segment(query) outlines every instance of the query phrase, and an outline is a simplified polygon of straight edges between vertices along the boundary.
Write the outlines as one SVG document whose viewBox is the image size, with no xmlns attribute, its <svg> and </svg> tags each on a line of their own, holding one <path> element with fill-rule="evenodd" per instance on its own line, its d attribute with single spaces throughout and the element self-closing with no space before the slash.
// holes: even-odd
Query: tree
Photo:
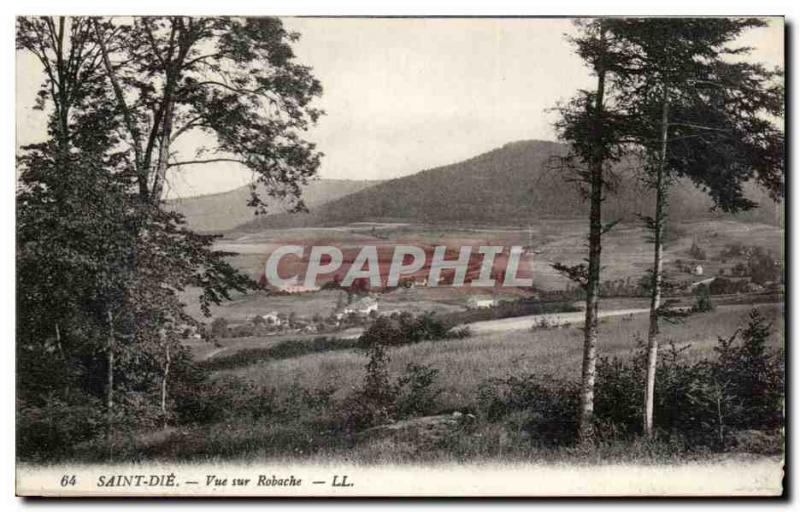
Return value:
<svg viewBox="0 0 800 512">
<path fill-rule="evenodd" d="M 74 389 L 93 395 L 104 394 L 107 412 L 107 433 L 110 438 L 113 415 L 115 354 L 118 334 L 113 326 L 123 302 L 130 275 L 124 271 L 133 240 L 126 228 L 129 224 L 131 212 L 124 198 L 131 179 L 124 173 L 125 153 L 109 150 L 117 145 L 115 117 L 102 88 L 90 79 L 98 72 L 98 51 L 87 21 L 47 18 L 34 19 L 18 18 L 16 48 L 31 52 L 39 61 L 46 77 L 38 92 L 37 109 L 49 108 L 47 141 L 24 148 L 19 158 L 20 184 L 17 195 L 18 287 L 19 291 L 18 358 L 21 366 L 42 364 L 45 371 L 28 373 L 37 382 L 21 379 L 19 394 L 32 406 L 47 407 L 48 397 L 64 396 L 69 400 Z M 52 336 L 42 330 L 54 331 L 59 354 L 55 359 L 47 347 Z M 96 374 L 107 374 L 105 386 L 96 378 Z M 104 353 L 107 357 L 102 362 L 96 355 Z"/>
<path fill-rule="evenodd" d="M 593 440 L 593 413 L 596 352 L 598 337 L 598 308 L 602 235 L 613 226 L 614 222 L 603 225 L 602 212 L 603 191 L 608 188 L 609 164 L 618 160 L 624 155 L 624 145 L 619 135 L 620 118 L 607 104 L 607 82 L 611 76 L 622 70 L 626 59 L 625 49 L 609 32 L 609 21 L 601 19 L 578 23 L 582 35 L 572 40 L 578 53 L 596 75 L 596 88 L 592 91 L 580 91 L 572 101 L 560 108 L 561 118 L 556 126 L 561 139 L 570 143 L 570 153 L 558 162 L 562 169 L 570 171 L 568 179 L 580 182 L 590 203 L 587 265 L 568 266 L 558 263 L 553 267 L 578 283 L 586 292 L 586 304 L 579 426 L 578 438 L 582 444 Z"/>
<path fill-rule="evenodd" d="M 190 232 L 179 214 L 165 210 L 162 203 L 166 172 L 175 156 L 169 147 L 180 132 L 206 128 L 217 134 L 216 151 L 232 150 L 272 186 L 270 194 L 299 194 L 299 182 L 315 171 L 319 156 L 297 134 L 318 114 L 306 104 L 320 89 L 308 69 L 293 63 L 290 44 L 297 35 L 285 33 L 277 20 L 184 19 L 136 20 L 131 26 L 92 18 L 18 18 L 17 48 L 36 55 L 44 72 L 38 107 L 48 111 L 48 141 L 21 149 L 19 163 L 21 184 L 17 193 L 19 289 L 18 357 L 21 365 L 33 371 L 18 383 L 23 407 L 47 407 L 52 400 L 94 403 L 84 397 L 104 397 L 109 455 L 115 426 L 140 422 L 168 422 L 170 378 L 187 374 L 174 365 L 186 364 L 185 349 L 179 342 L 184 325 L 201 325 L 186 313 L 178 293 L 190 288 L 199 290 L 201 309 L 208 316 L 210 306 L 256 286 L 224 260 L 228 254 L 212 248 L 214 237 Z M 258 86 L 251 93 L 219 93 L 196 83 L 202 65 L 237 87 Z M 265 112 L 254 107 L 253 96 L 272 100 L 272 110 Z M 150 51 L 131 43 L 137 38 L 148 43 Z M 256 73 L 249 68 L 264 60 Z"/>
<path fill-rule="evenodd" d="M 756 204 L 744 197 L 742 183 L 753 178 L 776 198 L 783 194 L 783 135 L 772 120 L 783 113 L 783 85 L 774 83 L 780 72 L 766 70 L 760 65 L 731 61 L 732 57 L 744 56 L 749 49 L 730 47 L 731 43 L 746 29 L 764 25 L 763 21 L 743 18 L 651 19 L 629 19 L 617 20 L 613 28 L 616 36 L 627 41 L 631 50 L 631 65 L 621 77 L 619 87 L 624 93 L 629 120 L 627 136 L 644 150 L 647 181 L 655 192 L 654 216 L 644 218 L 654 245 L 654 259 L 651 275 L 650 325 L 648 331 L 648 362 L 645 388 L 644 431 L 649 436 L 653 436 L 653 401 L 658 348 L 659 317 L 663 315 L 661 297 L 663 285 L 663 251 L 669 186 L 677 177 L 686 176 L 711 195 L 716 207 L 732 212 L 754 208 Z"/>
<path fill-rule="evenodd" d="M 221 162 L 236 162 L 254 173 L 249 205 L 262 212 L 267 206 L 256 185 L 262 183 L 271 197 L 290 198 L 298 209 L 303 209 L 301 186 L 316 173 L 321 155 L 300 135 L 323 113 L 309 104 L 321 91 L 321 87 L 309 68 L 295 62 L 291 44 L 299 38 L 299 34 L 287 32 L 277 18 L 197 18 L 174 16 L 136 18 L 130 26 L 119 23 L 114 19 L 92 21 L 98 38 L 106 77 L 112 89 L 127 132 L 125 139 L 133 154 L 140 194 L 143 201 L 155 204 L 162 200 L 167 171 L 172 168 Z M 194 155 L 181 155 L 174 150 L 178 141 L 188 134 L 207 136 L 208 143 L 193 146 Z"/>
</svg>

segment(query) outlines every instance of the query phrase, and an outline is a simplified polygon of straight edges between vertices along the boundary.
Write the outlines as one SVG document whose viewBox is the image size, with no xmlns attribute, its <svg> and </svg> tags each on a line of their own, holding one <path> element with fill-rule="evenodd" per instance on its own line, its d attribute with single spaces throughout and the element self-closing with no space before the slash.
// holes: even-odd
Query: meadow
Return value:
<svg viewBox="0 0 800 512">
<path fill-rule="evenodd" d="M 389 349 L 390 373 L 399 375 L 409 363 L 424 364 L 440 370 L 438 383 L 442 388 L 441 402 L 443 411 L 469 410 L 474 408 L 477 389 L 487 379 L 517 374 L 536 374 L 574 380 L 579 379 L 583 339 L 581 326 L 568 326 L 557 328 L 523 330 L 475 335 L 462 339 L 430 341 Z M 359 385 L 363 378 L 366 358 L 362 350 L 349 348 L 311 354 L 300 357 L 246 365 L 236 369 L 217 372 L 216 378 L 232 374 L 258 386 L 275 387 L 279 392 L 298 385 L 309 389 L 337 388 L 336 397 L 340 398 Z M 729 336 L 739 328 L 751 307 L 746 305 L 719 306 L 715 311 L 691 316 L 682 324 L 664 324 L 662 331 L 664 341 L 673 341 L 678 348 L 689 346 L 686 356 L 693 359 L 711 356 L 718 336 Z M 637 315 L 632 318 L 618 317 L 600 321 L 600 356 L 629 356 L 636 347 L 636 337 L 647 336 L 647 315 Z M 771 347 L 782 346 L 782 305 L 760 305 L 758 310 L 774 323 L 775 330 L 770 340 Z"/>
</svg>

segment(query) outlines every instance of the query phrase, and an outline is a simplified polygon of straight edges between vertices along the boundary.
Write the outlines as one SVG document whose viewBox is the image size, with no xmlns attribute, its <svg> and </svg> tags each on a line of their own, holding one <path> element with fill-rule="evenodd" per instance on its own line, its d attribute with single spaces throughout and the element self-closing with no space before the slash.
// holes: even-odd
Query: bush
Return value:
<svg viewBox="0 0 800 512">
<path fill-rule="evenodd" d="M 359 339 L 358 346 L 368 349 L 376 343 L 388 347 L 419 343 L 423 341 L 463 338 L 470 336 L 470 331 L 468 327 L 458 328 L 451 328 L 431 314 L 426 314 L 416 317 L 408 313 L 403 313 L 395 317 L 390 318 L 382 317 L 377 318 L 366 330 Z"/>
<path fill-rule="evenodd" d="M 365 367 L 365 375 L 362 388 L 351 394 L 344 402 L 346 416 L 344 420 L 345 428 L 352 432 L 357 431 L 409 417 L 430 414 L 436 410 L 438 396 L 441 391 L 434 388 L 439 371 L 423 365 L 409 364 L 404 375 L 392 382 L 388 369 L 389 358 L 385 341 L 396 342 L 399 331 L 393 327 L 387 319 L 382 318 L 377 320 L 363 338 L 363 342 L 368 344 L 366 350 L 368 361 Z"/>
<path fill-rule="evenodd" d="M 692 307 L 692 311 L 697 313 L 708 312 L 713 311 L 714 307 L 711 301 L 709 286 L 701 285 L 697 287 L 695 304 Z"/>
<path fill-rule="evenodd" d="M 418 365 L 411 363 L 406 368 L 405 374 L 397 380 L 396 414 L 400 418 L 426 415 L 430 414 L 438 408 L 438 397 L 441 393 L 441 389 L 434 388 L 440 370 L 423 365 Z"/>
<path fill-rule="evenodd" d="M 722 277 L 718 277 L 709 284 L 709 293 L 713 295 L 745 293 L 747 291 L 748 285 L 748 281 L 739 279 L 740 280 L 734 280 Z"/>
<path fill-rule="evenodd" d="M 103 405 L 98 399 L 89 395 L 82 394 L 64 397 L 51 395 L 43 399 L 43 403 L 35 405 L 31 403 L 21 402 L 17 403 L 16 436 L 17 457 L 24 460 L 52 462 L 69 456 L 76 445 L 97 438 L 105 432 L 105 413 Z"/>
<path fill-rule="evenodd" d="M 520 377 L 510 376 L 504 379 L 491 379 L 480 386 L 479 393 L 479 415 L 488 422 L 505 422 L 521 417 L 525 419 L 519 427 L 540 445 L 561 445 L 570 444 L 575 441 L 579 396 L 577 384 L 542 377 L 531 374 Z"/>
<path fill-rule="evenodd" d="M 259 388 L 234 376 L 226 376 L 213 380 L 207 380 L 197 384 L 190 390 L 175 396 L 177 421 L 181 424 L 201 424 L 221 421 L 231 416 L 244 417 L 248 420 L 257 420 L 274 412 L 276 407 L 274 390 Z"/>
<path fill-rule="evenodd" d="M 706 260 L 707 255 L 705 251 L 694 241 L 692 245 L 689 250 L 689 254 L 693 259 L 698 260 Z"/>
<path fill-rule="evenodd" d="M 725 449 L 731 441 L 731 434 L 743 430 L 774 430 L 783 426 L 783 410 L 784 382 L 782 354 L 768 350 L 765 345 L 771 328 L 756 309 L 750 313 L 747 327 L 737 331 L 730 338 L 719 338 L 715 352 L 718 357 L 690 363 L 683 359 L 682 354 L 688 347 L 678 349 L 670 342 L 660 357 L 656 373 L 656 387 L 654 409 L 654 424 L 663 435 L 676 436 L 686 441 L 690 447 Z M 643 414 L 642 394 L 630 391 L 643 389 L 645 370 L 645 351 L 641 343 L 632 358 L 602 358 L 598 359 L 595 398 L 595 410 L 599 432 L 606 430 L 625 435 L 640 434 Z"/>
<path fill-rule="evenodd" d="M 210 329 L 213 337 L 222 338 L 227 337 L 229 333 L 228 324 L 228 320 L 223 317 L 217 317 L 212 321 Z"/>
</svg>

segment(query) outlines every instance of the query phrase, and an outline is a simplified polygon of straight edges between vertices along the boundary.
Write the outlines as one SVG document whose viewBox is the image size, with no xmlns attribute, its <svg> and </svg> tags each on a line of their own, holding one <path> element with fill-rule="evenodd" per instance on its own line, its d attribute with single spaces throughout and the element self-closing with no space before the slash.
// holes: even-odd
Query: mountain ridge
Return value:
<svg viewBox="0 0 800 512">
<path fill-rule="evenodd" d="M 557 168 L 557 158 L 567 153 L 567 146 L 557 142 L 537 140 L 523 140 L 510 143 L 460 162 L 423 170 L 415 174 L 384 181 L 317 206 L 308 214 L 282 214 L 254 219 L 237 227 L 235 231 L 252 232 L 260 229 L 335 225 L 356 222 L 404 221 L 427 223 L 476 223 L 497 224 L 528 223 L 535 219 L 584 217 L 589 210 L 577 183 L 567 181 Z M 779 206 L 753 184 L 746 184 L 747 195 L 763 206 L 755 210 L 735 215 L 712 211 L 712 199 L 686 179 L 680 179 L 670 190 L 670 214 L 675 220 L 728 218 L 777 224 L 779 220 Z M 634 162 L 618 164 L 613 171 L 617 178 L 617 192 L 607 192 L 604 204 L 604 219 L 633 220 L 652 211 L 652 192 L 636 175 Z"/>
<path fill-rule="evenodd" d="M 263 216 L 256 216 L 254 208 L 247 206 L 250 195 L 250 186 L 247 185 L 228 191 L 167 200 L 168 207 L 184 215 L 189 227 L 200 232 L 224 232 Z M 303 187 L 303 199 L 307 206 L 311 208 L 376 184 L 376 180 L 318 179 L 310 182 Z M 271 200 L 269 215 L 279 214 L 288 208 L 286 201 Z"/>
</svg>

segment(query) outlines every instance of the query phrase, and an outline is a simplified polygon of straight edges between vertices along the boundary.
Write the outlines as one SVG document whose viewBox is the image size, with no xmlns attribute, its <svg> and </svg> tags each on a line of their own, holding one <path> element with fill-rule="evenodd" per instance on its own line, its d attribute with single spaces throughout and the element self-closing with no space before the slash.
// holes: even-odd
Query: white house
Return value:
<svg viewBox="0 0 800 512">
<path fill-rule="evenodd" d="M 279 315 L 278 311 L 273 311 L 268 313 L 261 316 L 261 317 L 267 324 L 272 325 L 279 326 L 282 324 L 282 320 Z"/>
<path fill-rule="evenodd" d="M 699 264 L 692 269 L 692 274 L 695 275 L 699 275 L 697 276 L 703 275 L 704 271 L 703 266 Z"/>
<path fill-rule="evenodd" d="M 371 297 L 365 297 L 344 307 L 342 311 L 343 316 L 352 313 L 367 315 L 373 311 L 378 312 L 378 304 L 377 300 Z"/>
<path fill-rule="evenodd" d="M 288 284 L 290 285 L 281 286 L 279 289 L 284 292 L 292 294 L 297 293 L 303 293 L 319 291 L 321 287 L 315 286 L 308 287 L 301 284 Z"/>
<path fill-rule="evenodd" d="M 494 306 L 498 303 L 493 297 L 487 297 L 473 296 L 468 299 L 467 304 L 467 308 L 472 309 L 489 308 Z"/>
</svg>

